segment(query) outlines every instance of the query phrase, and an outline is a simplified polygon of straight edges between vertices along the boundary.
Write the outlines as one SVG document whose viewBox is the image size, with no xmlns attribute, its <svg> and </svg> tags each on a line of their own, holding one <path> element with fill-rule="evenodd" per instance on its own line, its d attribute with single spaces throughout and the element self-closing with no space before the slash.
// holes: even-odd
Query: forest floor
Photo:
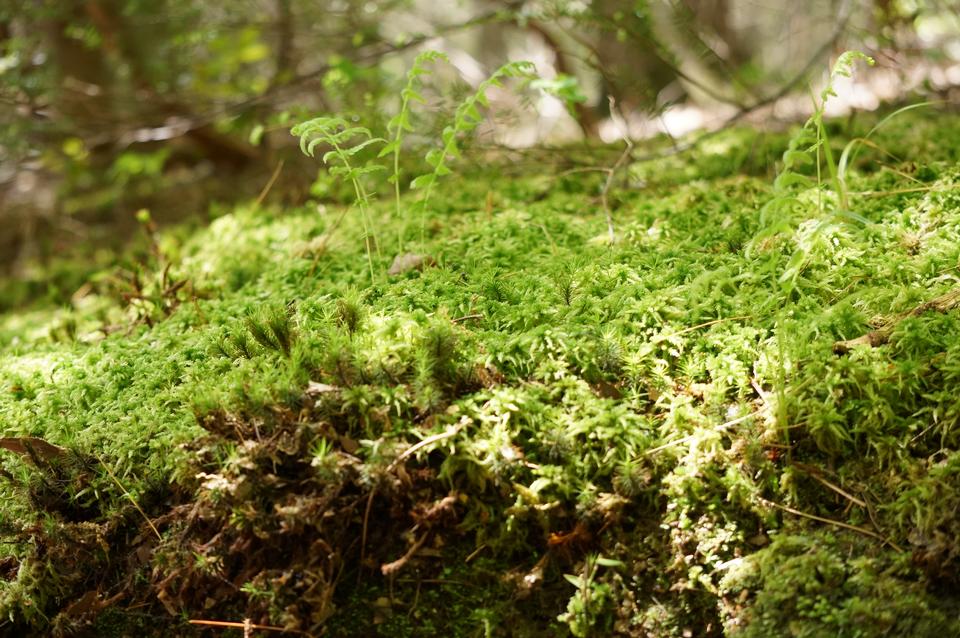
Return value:
<svg viewBox="0 0 960 638">
<path fill-rule="evenodd" d="M 112 268 L 89 273 L 80 289 L 46 292 L 34 304 L 0 315 L 0 635 L 183 636 L 295 635 L 362 636 L 960 636 L 960 272 L 960 125 L 955 114 L 926 109 L 901 115 L 875 135 L 845 177 L 846 211 L 827 187 L 793 187 L 787 205 L 772 208 L 774 167 L 789 138 L 740 129 L 717 134 L 688 154 L 626 165 L 608 193 L 618 241 L 610 244 L 600 196 L 607 174 L 570 169 L 570 160 L 598 161 L 577 149 L 504 161 L 448 178 L 422 219 L 412 193 L 398 219 L 387 196 L 374 206 L 369 262 L 358 213 L 327 201 L 290 209 L 252 203 L 212 213 L 209 224 L 158 229 L 143 215 L 145 239 Z M 830 123 L 834 154 L 877 120 Z M 50 270 L 74 268 L 67 256 Z"/>
</svg>

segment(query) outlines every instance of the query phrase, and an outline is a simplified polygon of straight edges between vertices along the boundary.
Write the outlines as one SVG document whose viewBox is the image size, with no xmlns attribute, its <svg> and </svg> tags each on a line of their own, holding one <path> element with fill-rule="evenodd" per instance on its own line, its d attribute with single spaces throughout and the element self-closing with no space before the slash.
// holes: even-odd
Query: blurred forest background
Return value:
<svg viewBox="0 0 960 638">
<path fill-rule="evenodd" d="M 524 103 L 505 93 L 494 102 L 496 116 L 473 144 L 485 148 L 535 149 L 563 144 L 594 146 L 629 135 L 637 139 L 659 135 L 661 153 L 689 147 L 698 133 L 746 120 L 761 127 L 781 128 L 810 112 L 810 89 L 822 80 L 832 54 L 855 47 L 877 58 L 877 68 L 848 92 L 847 107 L 871 109 L 917 96 L 955 101 L 960 83 L 960 2 L 953 0 L 459 0 L 237 0 L 229 3 L 192 0 L 5 0 L 0 6 L 0 281 L 0 307 L 8 308 L 47 294 L 55 302 L 82 284 L 84 273 L 50 271 L 49 260 L 82 246 L 92 263 L 104 261 L 138 228 L 134 213 L 146 207 L 160 224 L 206 217 L 213 203 L 256 197 L 274 176 L 270 198 L 288 204 L 335 196 L 318 177 L 316 162 L 300 157 L 289 126 L 319 113 L 347 114 L 376 130 L 396 112 L 399 92 L 412 57 L 427 47 L 447 53 L 453 65 L 430 79 L 427 112 L 417 131 L 436 131 L 459 97 L 504 61 L 524 59 L 536 63 L 542 91 Z"/>
</svg>

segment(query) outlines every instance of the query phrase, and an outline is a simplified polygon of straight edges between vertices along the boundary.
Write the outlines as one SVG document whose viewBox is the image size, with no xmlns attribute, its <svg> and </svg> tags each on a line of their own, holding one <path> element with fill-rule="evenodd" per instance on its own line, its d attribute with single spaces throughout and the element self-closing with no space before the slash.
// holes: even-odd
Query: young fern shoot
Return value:
<svg viewBox="0 0 960 638">
<path fill-rule="evenodd" d="M 425 242 L 425 225 L 426 211 L 434 186 L 440 177 L 448 175 L 452 172 L 448 165 L 449 161 L 460 157 L 459 137 L 473 132 L 483 120 L 479 107 L 489 107 L 487 92 L 493 87 L 502 87 L 504 78 L 518 78 L 530 81 L 536 78 L 536 70 L 533 63 L 525 61 L 517 61 L 504 64 L 479 85 L 476 91 L 465 99 L 456 109 L 453 122 L 443 129 L 441 136 L 442 147 L 431 149 L 425 156 L 426 161 L 433 170 L 417 177 L 411 183 L 411 189 L 422 189 L 424 193 L 420 202 L 421 232 L 421 242 Z"/>
<path fill-rule="evenodd" d="M 371 282 L 375 279 L 372 259 L 371 242 L 375 243 L 379 255 L 379 245 L 371 231 L 372 225 L 369 212 L 371 198 L 363 183 L 363 176 L 385 169 L 381 165 L 369 162 L 359 165 L 352 164 L 351 159 L 364 149 L 378 143 L 386 143 L 385 139 L 373 136 L 369 129 L 352 125 L 342 117 L 325 116 L 309 120 L 292 128 L 290 133 L 300 137 L 300 149 L 305 154 L 313 158 L 317 145 L 325 144 L 333 148 L 322 156 L 323 163 L 328 165 L 334 160 L 340 164 L 328 168 L 331 175 L 342 176 L 351 182 L 354 190 L 356 204 L 360 210 Z M 358 138 L 362 140 L 352 145 L 349 143 Z"/>
<path fill-rule="evenodd" d="M 394 185 L 396 220 L 403 219 L 400 198 L 400 158 L 403 137 L 406 132 L 410 132 L 414 130 L 410 120 L 410 116 L 413 102 L 423 104 L 427 101 L 418 91 L 419 78 L 431 72 L 425 67 L 429 63 L 439 61 L 449 62 L 448 57 L 443 53 L 432 50 L 421 52 L 415 59 L 413 65 L 407 73 L 407 82 L 401 93 L 401 103 L 399 112 L 388 122 L 387 129 L 392 137 L 379 154 L 380 158 L 391 155 L 393 160 L 393 173 L 387 180 Z M 398 241 L 398 254 L 402 254 L 406 226 L 404 222 L 400 227 Z"/>
</svg>

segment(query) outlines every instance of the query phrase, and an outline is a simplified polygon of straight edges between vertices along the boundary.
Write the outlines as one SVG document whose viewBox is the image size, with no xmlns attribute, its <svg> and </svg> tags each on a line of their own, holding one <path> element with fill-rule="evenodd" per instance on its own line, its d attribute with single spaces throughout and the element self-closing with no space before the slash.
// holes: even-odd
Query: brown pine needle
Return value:
<svg viewBox="0 0 960 638">
<path fill-rule="evenodd" d="M 95 454 L 96 457 L 112 479 L 141 515 L 158 539 L 162 541 L 162 537 L 161 535 L 151 520 L 133 497 L 124 487 L 110 468 L 99 455 Z"/>
<path fill-rule="evenodd" d="M 258 196 L 255 202 L 255 206 L 258 207 L 262 204 L 268 194 L 274 185 L 281 172 L 284 165 L 284 160 L 281 159 L 269 180 Z"/>
<path fill-rule="evenodd" d="M 749 314 L 740 316 L 721 318 L 688 327 L 674 333 L 666 335 L 657 335 L 653 337 L 652 341 L 656 343 L 672 337 L 679 336 L 703 328 L 730 321 L 738 321 L 752 318 Z"/>
<path fill-rule="evenodd" d="M 841 488 L 831 483 L 821 476 L 819 472 L 815 468 L 799 463 L 794 462 L 793 465 L 806 472 L 809 476 L 829 489 L 846 498 L 860 507 L 866 508 L 867 504 L 862 500 L 850 494 Z"/>
<path fill-rule="evenodd" d="M 226 628 L 236 628 L 243 629 L 245 637 L 248 636 L 250 631 L 255 630 L 260 630 L 277 632 L 294 633 L 299 635 L 310 636 L 308 633 L 298 630 L 288 629 L 281 627 L 254 624 L 247 619 L 242 622 L 203 620 L 189 620 L 189 624 L 195 625 Z"/>
<path fill-rule="evenodd" d="M 833 519 L 822 517 L 808 513 L 758 497 L 759 501 L 765 505 L 777 508 L 792 514 L 827 524 L 832 525 L 846 529 L 874 538 L 888 544 L 897 551 L 903 553 L 905 550 L 880 534 L 868 529 L 856 526 Z"/>
</svg>

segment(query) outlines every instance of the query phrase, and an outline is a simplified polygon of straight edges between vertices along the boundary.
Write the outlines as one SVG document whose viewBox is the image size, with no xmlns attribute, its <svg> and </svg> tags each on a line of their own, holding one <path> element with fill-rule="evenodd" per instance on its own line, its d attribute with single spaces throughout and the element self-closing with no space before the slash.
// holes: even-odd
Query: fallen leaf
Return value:
<svg viewBox="0 0 960 638">
<path fill-rule="evenodd" d="M 0 448 L 8 450 L 23 456 L 28 456 L 32 453 L 40 457 L 44 460 L 49 461 L 60 459 L 67 453 L 66 449 L 47 442 L 42 439 L 34 437 L 2 437 L 0 440 Z"/>
</svg>

